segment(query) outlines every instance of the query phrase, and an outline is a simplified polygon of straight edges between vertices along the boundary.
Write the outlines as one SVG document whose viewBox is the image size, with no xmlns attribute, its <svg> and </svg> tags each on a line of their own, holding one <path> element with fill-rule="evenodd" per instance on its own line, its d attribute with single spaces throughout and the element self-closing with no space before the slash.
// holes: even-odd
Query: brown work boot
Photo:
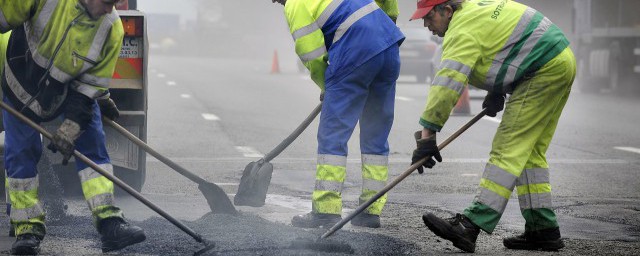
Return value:
<svg viewBox="0 0 640 256">
<path fill-rule="evenodd" d="M 365 213 L 364 212 L 357 215 L 351 220 L 351 224 L 355 226 L 358 226 L 372 228 L 377 228 L 381 227 L 380 220 L 380 216 L 371 214 Z"/>
<path fill-rule="evenodd" d="M 565 247 L 564 242 L 561 240 L 559 228 L 551 228 L 553 229 L 548 229 L 531 232 L 525 232 L 520 235 L 503 239 L 503 243 L 505 247 L 509 249 L 522 250 L 535 250 L 552 251 L 556 251 Z"/>
<path fill-rule="evenodd" d="M 480 231 L 479 227 L 474 224 L 465 216 L 459 213 L 454 217 L 446 219 L 442 219 L 430 213 L 425 213 L 422 218 L 427 227 L 435 234 L 440 237 L 453 242 L 453 245 L 458 248 L 467 252 L 474 252 L 476 240 Z"/>
<path fill-rule="evenodd" d="M 327 214 L 315 213 L 311 212 L 306 214 L 294 216 L 291 221 L 292 225 L 296 227 L 307 228 L 330 227 L 334 225 L 338 222 L 342 220 L 341 216 L 336 214 Z"/>
</svg>

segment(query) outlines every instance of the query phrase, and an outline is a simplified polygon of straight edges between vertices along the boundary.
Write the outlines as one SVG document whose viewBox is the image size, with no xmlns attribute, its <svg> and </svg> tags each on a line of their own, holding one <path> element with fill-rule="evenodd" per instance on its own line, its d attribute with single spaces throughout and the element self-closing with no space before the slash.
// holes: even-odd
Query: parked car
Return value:
<svg viewBox="0 0 640 256">
<path fill-rule="evenodd" d="M 439 45 L 432 39 L 431 34 L 425 27 L 400 27 L 406 38 L 400 48 L 401 68 L 400 75 L 412 75 L 416 77 L 416 82 L 420 83 L 427 82 L 427 78 L 432 78 L 438 65 L 433 63 L 435 62 L 439 63 L 439 59 L 435 61 L 434 56 Z"/>
</svg>

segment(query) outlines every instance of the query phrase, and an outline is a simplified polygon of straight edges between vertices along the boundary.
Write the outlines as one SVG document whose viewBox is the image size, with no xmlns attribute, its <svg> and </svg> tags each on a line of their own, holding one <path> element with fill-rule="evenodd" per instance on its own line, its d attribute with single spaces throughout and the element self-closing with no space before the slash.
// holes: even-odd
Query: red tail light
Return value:
<svg viewBox="0 0 640 256">
<path fill-rule="evenodd" d="M 143 36 L 143 17 L 139 16 L 136 16 L 132 17 L 121 17 L 122 22 L 125 34 L 125 36 L 132 36 L 139 37 Z"/>
</svg>

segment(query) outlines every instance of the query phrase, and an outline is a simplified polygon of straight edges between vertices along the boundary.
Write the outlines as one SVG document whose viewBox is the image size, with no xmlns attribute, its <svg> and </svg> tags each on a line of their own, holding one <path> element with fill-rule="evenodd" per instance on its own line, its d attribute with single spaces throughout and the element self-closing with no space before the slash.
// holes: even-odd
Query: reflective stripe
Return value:
<svg viewBox="0 0 640 256">
<path fill-rule="evenodd" d="M 83 83 L 93 86 L 97 87 L 108 88 L 111 78 L 100 77 L 93 75 L 85 73 L 80 76 L 77 80 L 78 80 Z"/>
<path fill-rule="evenodd" d="M 298 40 L 297 39 L 312 33 L 320 29 L 316 23 L 312 23 L 310 24 L 295 31 L 294 31 L 292 35 L 294 40 Z"/>
<path fill-rule="evenodd" d="M 387 184 L 387 182 L 385 181 L 381 181 L 370 179 L 363 179 L 363 183 L 362 187 L 363 189 L 367 189 L 373 191 L 381 191 Z"/>
<path fill-rule="evenodd" d="M 58 3 L 58 0 L 47 0 L 35 20 L 35 24 L 28 22 L 24 23 L 25 30 L 28 40 L 29 47 L 31 51 L 35 54 L 39 43 L 44 31 L 47 24 L 50 20 L 53 13 Z"/>
<path fill-rule="evenodd" d="M 388 156 L 380 155 L 362 154 L 361 156 L 363 165 L 367 165 L 384 166 L 388 166 Z"/>
<path fill-rule="evenodd" d="M 344 0 L 334 0 L 324 9 L 322 13 L 318 18 L 315 23 L 317 24 L 319 28 L 322 28 L 324 25 L 328 20 L 333 13 L 337 8 Z"/>
<path fill-rule="evenodd" d="M 117 11 L 113 10 L 110 14 L 105 15 L 94 37 L 86 57 L 92 60 L 97 60 L 102 49 L 108 37 L 111 30 L 112 26 L 119 17 Z M 83 73 L 87 70 L 93 66 L 93 64 L 84 61 L 83 67 L 81 73 Z M 108 86 L 108 82 L 107 82 L 105 87 Z"/>
<path fill-rule="evenodd" d="M 317 164 L 320 165 L 327 165 L 340 166 L 344 167 L 346 166 L 347 158 L 346 156 L 330 155 L 326 154 L 319 154 L 318 157 Z"/>
<path fill-rule="evenodd" d="M 537 184 L 521 185 L 517 186 L 517 194 L 520 195 L 530 194 L 545 193 L 550 193 L 551 191 L 551 185 L 548 183 L 539 183 L 541 184 Z"/>
<path fill-rule="evenodd" d="M 53 65 L 50 70 L 50 71 L 49 75 L 57 81 L 63 83 L 65 83 L 69 81 L 73 78 L 73 76 L 59 69 L 54 65 Z M 32 53 L 32 57 L 35 63 L 39 66 L 44 69 L 46 69 L 49 59 L 41 55 L 37 50 L 38 49 L 31 49 Z"/>
<path fill-rule="evenodd" d="M 444 59 L 446 60 L 443 60 L 439 68 L 440 69 L 449 69 L 458 71 L 458 72 L 463 74 L 468 77 L 471 73 L 471 67 L 468 66 L 463 63 L 456 61 L 448 59 Z"/>
<path fill-rule="evenodd" d="M 491 86 L 495 84 L 498 74 L 502 66 L 503 62 L 508 56 L 508 55 L 517 42 L 520 40 L 527 27 L 532 20 L 537 11 L 531 8 L 527 8 L 521 17 L 520 20 L 514 29 L 514 30 L 507 41 L 502 48 L 498 53 L 494 59 L 492 64 L 487 74 L 486 85 Z"/>
<path fill-rule="evenodd" d="M 39 180 L 38 182 L 38 177 L 37 175 L 33 178 L 7 178 L 9 191 L 28 191 L 33 190 L 38 188 Z"/>
<path fill-rule="evenodd" d="M 541 194 L 530 194 L 522 195 L 518 196 L 519 201 L 521 210 L 528 209 L 548 208 L 552 208 L 552 198 L 551 193 L 543 193 Z"/>
<path fill-rule="evenodd" d="M 26 104 L 32 96 L 27 92 L 24 89 L 20 84 L 14 75 L 13 72 L 7 62 L 5 62 L 5 66 L 4 68 L 6 81 L 9 88 L 13 93 L 22 103 L 26 105 Z M 50 113 L 44 111 L 38 101 L 33 101 L 28 107 L 33 113 L 39 116 L 48 116 Z"/>
<path fill-rule="evenodd" d="M 100 90 L 96 88 L 96 86 L 86 84 L 78 81 L 74 81 L 71 85 L 71 88 L 76 91 L 92 99 L 95 99 L 100 97 L 104 94 L 106 93 L 106 89 L 104 90 Z"/>
<path fill-rule="evenodd" d="M 358 10 L 353 13 L 340 25 L 336 31 L 333 39 L 333 43 L 336 43 L 346 32 L 353 24 L 365 16 L 380 8 L 374 1 L 362 7 Z"/>
<path fill-rule="evenodd" d="M 7 32 L 9 28 L 9 25 L 6 19 L 2 10 L 0 10 L 0 27 L 2 32 Z"/>
<path fill-rule="evenodd" d="M 10 216 L 11 220 L 15 222 L 22 221 L 27 221 L 33 218 L 39 217 L 44 215 L 44 212 L 41 205 L 38 203 L 32 207 L 21 209 L 15 208 L 17 207 L 12 207 Z"/>
<path fill-rule="evenodd" d="M 508 66 L 507 72 L 503 84 L 508 85 L 513 83 L 516 78 L 516 74 L 519 70 L 520 66 L 524 60 L 532 51 L 535 46 L 543 36 L 546 31 L 553 25 L 551 21 L 548 18 L 544 17 L 537 27 L 533 32 L 527 39 L 515 58 Z"/>
<path fill-rule="evenodd" d="M 341 193 L 343 188 L 343 182 L 334 181 L 320 180 L 316 180 L 315 186 L 314 190 L 319 191 L 330 191 L 334 192 Z"/>
<path fill-rule="evenodd" d="M 103 206 L 110 206 L 115 204 L 114 202 L 114 198 L 113 194 L 109 193 L 103 193 L 105 194 L 100 194 L 96 195 L 91 198 L 86 200 L 91 210 L 96 209 L 96 207 Z"/>
<path fill-rule="evenodd" d="M 324 45 L 316 49 L 311 52 L 299 56 L 302 61 L 305 62 L 311 61 L 322 56 L 326 53 L 327 53 L 326 47 Z"/>
<path fill-rule="evenodd" d="M 483 173 L 483 178 L 491 181 L 509 190 L 509 191 L 513 191 L 515 186 L 517 177 L 510 173 L 492 164 L 487 164 Z"/>
<path fill-rule="evenodd" d="M 508 198 L 506 198 L 486 188 L 482 187 L 479 190 L 479 192 L 474 201 L 481 203 L 489 207 L 499 213 L 503 213 L 505 209 L 508 202 Z"/>
<path fill-rule="evenodd" d="M 78 172 L 78 176 L 79 176 L 81 182 L 85 182 L 92 179 L 102 177 L 102 175 L 91 168 L 89 167 L 88 167 Z M 113 172 L 113 168 L 111 164 L 99 164 L 98 166 L 102 168 L 107 171 L 107 172 L 112 174 Z"/>
<path fill-rule="evenodd" d="M 454 79 L 450 77 L 436 76 L 433 82 L 432 81 L 432 85 L 439 85 L 445 87 L 446 87 L 455 91 L 459 93 L 457 94 L 462 94 L 462 92 L 464 88 L 464 84 L 455 80 Z"/>
<path fill-rule="evenodd" d="M 518 179 L 517 180 L 517 184 L 519 185 L 532 184 L 549 183 L 550 179 L 549 178 L 549 173 L 548 169 L 544 168 L 535 168 L 533 169 L 525 169 Z"/>
</svg>

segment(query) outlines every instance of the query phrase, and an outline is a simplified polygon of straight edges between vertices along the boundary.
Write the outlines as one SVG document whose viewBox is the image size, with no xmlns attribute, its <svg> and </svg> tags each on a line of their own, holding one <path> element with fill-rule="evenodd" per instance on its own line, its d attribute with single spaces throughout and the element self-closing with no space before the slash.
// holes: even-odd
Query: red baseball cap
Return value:
<svg viewBox="0 0 640 256">
<path fill-rule="evenodd" d="M 418 0 L 417 3 L 417 9 L 411 17 L 410 20 L 420 19 L 422 18 L 433 9 L 434 6 L 441 4 L 448 1 L 449 0 Z"/>
</svg>

